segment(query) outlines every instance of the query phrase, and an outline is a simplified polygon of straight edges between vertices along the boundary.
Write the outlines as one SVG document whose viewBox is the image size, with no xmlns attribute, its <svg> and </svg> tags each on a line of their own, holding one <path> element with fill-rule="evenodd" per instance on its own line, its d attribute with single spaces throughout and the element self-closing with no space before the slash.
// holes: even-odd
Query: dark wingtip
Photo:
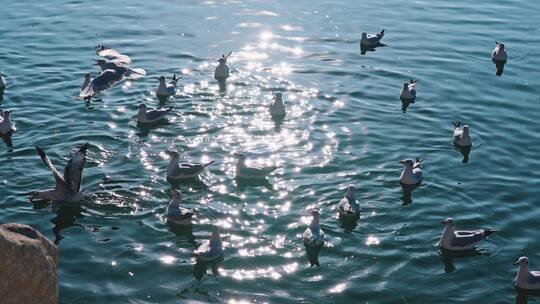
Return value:
<svg viewBox="0 0 540 304">
<path fill-rule="evenodd" d="M 488 236 L 492 234 L 493 232 L 494 234 L 494 231 L 489 229 L 485 229 L 484 232 L 485 236 Z"/>
<path fill-rule="evenodd" d="M 89 143 L 85 143 L 79 150 L 83 152 L 84 153 L 86 153 L 89 147 Z"/>
<path fill-rule="evenodd" d="M 205 166 L 203 167 L 206 167 L 214 163 L 215 161 L 216 160 L 212 160 L 207 163 L 203 165 Z"/>
</svg>

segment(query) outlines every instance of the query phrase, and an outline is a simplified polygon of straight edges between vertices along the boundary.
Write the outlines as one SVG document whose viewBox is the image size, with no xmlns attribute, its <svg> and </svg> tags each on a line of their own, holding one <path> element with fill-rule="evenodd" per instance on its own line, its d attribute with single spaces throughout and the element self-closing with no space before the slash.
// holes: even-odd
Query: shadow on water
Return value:
<svg viewBox="0 0 540 304">
<path fill-rule="evenodd" d="M 144 137 L 148 136 L 151 130 L 159 126 L 169 125 L 169 121 L 165 118 L 153 123 L 148 123 L 140 124 L 142 123 L 137 123 L 137 127 L 139 130 L 139 132 L 135 134 L 140 137 Z"/>
<path fill-rule="evenodd" d="M 481 252 L 476 249 L 459 251 L 452 251 L 444 249 L 441 249 L 440 252 L 441 259 L 444 265 L 444 269 L 446 273 L 449 273 L 455 270 L 454 262 L 454 258 L 464 258 L 473 257 L 481 255 L 486 254 Z"/>
<path fill-rule="evenodd" d="M 9 132 L 9 133 L 1 135 L 0 136 L 7 146 L 7 147 L 11 148 L 13 147 L 12 136 L 13 132 Z M 10 148 L 8 151 L 12 152 L 12 150 Z"/>
<path fill-rule="evenodd" d="M 218 81 L 219 91 L 221 96 L 225 95 L 226 91 L 227 91 L 227 87 L 226 80 L 221 79 L 219 80 Z"/>
<path fill-rule="evenodd" d="M 407 185 L 400 183 L 401 187 L 402 195 L 400 198 L 403 203 L 403 205 L 408 205 L 412 203 L 413 202 L 412 197 L 412 192 L 417 188 L 421 185 L 420 184 L 416 185 Z"/>
<path fill-rule="evenodd" d="M 60 234 L 61 230 L 72 226 L 83 227 L 82 225 L 74 223 L 78 217 L 79 219 L 84 217 L 82 214 L 83 210 L 80 204 L 68 204 L 54 203 L 52 208 L 56 209 L 56 217 L 52 218 L 51 223 L 55 225 L 52 230 L 55 236 L 54 242 L 57 246 L 64 237 Z M 35 209 L 42 209 L 48 207 L 51 203 L 47 201 L 32 201 L 33 207 Z"/>
<path fill-rule="evenodd" d="M 197 244 L 195 240 L 195 238 L 193 234 L 193 225 L 182 225 L 170 222 L 167 222 L 167 225 L 170 231 L 174 233 L 177 236 L 186 238 L 187 242 L 188 242 L 194 246 L 198 245 Z"/>
<path fill-rule="evenodd" d="M 406 112 L 410 104 L 414 104 L 415 103 L 415 99 L 408 99 L 400 98 L 400 99 L 402 103 L 402 109 L 403 113 L 407 113 Z"/>
<path fill-rule="evenodd" d="M 316 266 L 318 267 L 320 266 L 319 259 L 319 255 L 321 250 L 324 245 L 320 246 L 309 246 L 305 244 L 304 245 L 306 251 L 306 255 L 310 264 L 310 267 Z"/>
<path fill-rule="evenodd" d="M 196 178 L 176 179 L 167 178 L 167 180 L 173 189 L 179 189 L 180 186 L 183 185 L 189 186 L 196 189 L 207 189 L 208 187 L 200 177 L 194 177 Z"/>
<path fill-rule="evenodd" d="M 461 146 L 455 145 L 456 149 L 462 154 L 463 158 L 462 162 L 464 163 L 468 163 L 469 159 L 469 156 L 471 151 L 472 145 L 468 146 Z"/>
<path fill-rule="evenodd" d="M 207 269 L 210 268 L 212 272 L 215 276 L 219 276 L 219 264 L 223 261 L 223 257 L 221 257 L 217 259 L 212 261 L 204 261 L 200 259 L 196 259 L 196 262 L 193 267 L 193 273 L 194 277 L 197 281 L 201 281 L 201 280 L 206 272 L 207 274 Z"/>
<path fill-rule="evenodd" d="M 515 286 L 516 298 L 516 304 L 524 304 L 528 303 L 528 298 L 532 297 L 533 298 L 539 298 L 540 296 L 540 290 L 536 290 L 524 289 Z"/>
<path fill-rule="evenodd" d="M 263 186 L 267 188 L 269 190 L 273 190 L 273 186 L 270 183 L 267 178 L 251 178 L 251 179 L 236 177 L 235 179 L 237 187 L 238 190 L 242 190 L 247 187 L 252 186 Z"/>
<path fill-rule="evenodd" d="M 378 43 L 377 45 L 371 46 L 367 46 L 360 44 L 360 48 L 361 52 L 362 55 L 366 55 L 368 51 L 369 52 L 375 52 L 377 47 L 382 47 L 386 46 L 386 45 L 382 43 Z"/>
<path fill-rule="evenodd" d="M 496 67 L 496 75 L 501 77 L 504 71 L 504 67 L 506 63 L 506 60 L 492 60 Z"/>
<path fill-rule="evenodd" d="M 349 216 L 345 216 L 340 214 L 338 218 L 339 223 L 341 228 L 343 228 L 345 232 L 349 233 L 356 228 L 357 224 L 358 221 L 360 217 L 359 214 Z"/>
</svg>

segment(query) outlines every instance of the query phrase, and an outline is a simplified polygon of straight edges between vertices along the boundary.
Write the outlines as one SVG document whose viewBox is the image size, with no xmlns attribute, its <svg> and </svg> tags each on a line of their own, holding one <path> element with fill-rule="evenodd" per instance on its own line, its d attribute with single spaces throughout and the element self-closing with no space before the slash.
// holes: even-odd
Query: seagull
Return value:
<svg viewBox="0 0 540 304">
<path fill-rule="evenodd" d="M 243 153 L 236 153 L 233 155 L 239 159 L 236 166 L 236 178 L 253 179 L 263 179 L 270 173 L 278 168 L 277 166 L 264 167 L 253 165 L 247 166 L 245 162 L 247 158 L 247 155 Z"/>
<path fill-rule="evenodd" d="M 2 73 L 0 73 L 0 90 L 4 90 L 6 87 L 6 81 L 4 77 L 5 75 Z"/>
<path fill-rule="evenodd" d="M 443 249 L 453 251 L 465 250 L 469 250 L 474 249 L 475 245 L 486 238 L 494 232 L 488 229 L 469 231 L 455 231 L 454 226 L 454 218 L 449 218 L 441 222 L 445 227 L 440 240 L 440 246 Z"/>
<path fill-rule="evenodd" d="M 37 146 L 35 147 L 43 162 L 52 172 L 56 182 L 55 188 L 50 190 L 38 191 L 33 192 L 30 201 L 37 200 L 45 200 L 57 202 L 77 202 L 81 200 L 84 190 L 80 189 L 83 174 L 83 170 L 86 162 L 86 154 L 89 147 L 89 143 L 86 143 L 74 154 L 68 162 L 65 167 L 63 176 L 58 172 L 45 153 L 41 148 Z"/>
<path fill-rule="evenodd" d="M 360 42 L 361 45 L 370 47 L 377 46 L 380 42 L 384 35 L 384 30 L 385 32 L 384 28 L 380 33 L 372 34 L 368 34 L 365 32 L 362 33 L 361 41 Z"/>
<path fill-rule="evenodd" d="M 89 99 L 93 96 L 105 90 L 110 88 L 123 79 L 123 75 L 115 70 L 109 69 L 103 71 L 97 75 L 94 79 L 90 79 L 90 74 L 86 73 L 83 85 L 87 84 L 85 85 L 78 96 L 84 99 Z"/>
<path fill-rule="evenodd" d="M 202 243 L 194 252 L 195 257 L 200 260 L 209 262 L 219 259 L 223 256 L 223 247 L 221 238 L 219 230 L 219 227 L 214 225 L 212 230 L 212 234 L 209 240 Z"/>
<path fill-rule="evenodd" d="M 286 109 L 282 99 L 282 95 L 281 91 L 276 93 L 272 93 L 274 97 L 274 101 L 269 107 L 269 109 L 271 116 L 285 116 L 286 114 Z"/>
<path fill-rule="evenodd" d="M 214 162 L 213 160 L 209 162 L 205 163 L 179 163 L 179 158 L 180 154 L 176 151 L 166 150 L 165 152 L 172 157 L 167 168 L 167 178 L 172 179 L 186 179 L 195 178 L 200 175 L 205 168 Z"/>
<path fill-rule="evenodd" d="M 147 108 L 145 104 L 140 104 L 139 107 L 137 118 L 138 123 L 141 124 L 148 124 L 155 123 L 165 118 L 165 117 L 173 108 L 174 107 L 169 107 L 165 109 L 157 109 L 147 110 Z"/>
<path fill-rule="evenodd" d="M 180 203 L 182 198 L 181 194 L 177 190 L 172 189 L 172 198 L 168 204 L 167 213 L 167 222 L 176 224 L 181 225 L 188 226 L 192 224 L 191 220 L 194 214 L 191 210 L 184 208 L 180 207 Z"/>
<path fill-rule="evenodd" d="M 311 210 L 312 220 L 310 224 L 306 229 L 303 234 L 303 243 L 306 248 L 308 252 L 308 258 L 312 266 L 319 266 L 318 255 L 320 249 L 324 246 L 325 240 L 325 236 L 324 232 L 320 227 L 319 220 L 320 222 L 320 214 L 318 210 Z M 313 254 L 310 253 L 314 250 Z"/>
<path fill-rule="evenodd" d="M 176 86 L 177 82 L 181 77 L 176 79 L 176 75 L 173 75 L 173 77 L 171 81 L 167 84 L 164 76 L 159 77 L 159 86 L 156 92 L 157 97 L 163 97 L 165 98 L 174 95 L 176 91 Z"/>
<path fill-rule="evenodd" d="M 96 53 L 98 56 L 108 59 L 107 60 L 113 61 L 120 64 L 131 64 L 132 62 L 130 57 L 126 55 L 122 54 L 116 50 L 107 46 L 101 45 L 99 45 L 95 47 Z"/>
<path fill-rule="evenodd" d="M 134 69 L 127 67 L 122 64 L 112 61 L 108 61 L 100 59 L 96 60 L 94 65 L 99 66 L 102 71 L 109 70 L 113 70 L 123 77 L 129 77 L 133 79 L 137 79 L 142 77 L 146 75 L 146 70 L 138 68 Z"/>
<path fill-rule="evenodd" d="M 227 65 L 227 61 L 228 57 L 233 53 L 231 52 L 230 52 L 226 55 L 222 54 L 222 57 L 218 59 L 219 64 L 218 65 L 215 69 L 214 74 L 214 78 L 219 81 L 225 81 L 229 76 L 229 68 Z"/>
<path fill-rule="evenodd" d="M 401 88 L 400 97 L 403 100 L 405 100 L 413 103 L 416 97 L 416 82 L 419 80 L 414 81 L 412 78 L 409 83 L 405 82 L 402 89 Z"/>
<path fill-rule="evenodd" d="M 492 52 L 492 60 L 495 61 L 506 61 L 507 59 L 507 54 L 505 50 L 505 45 L 496 41 L 495 40 L 496 45 L 493 51 Z"/>
<path fill-rule="evenodd" d="M 346 193 L 344 198 L 338 203 L 338 210 L 340 217 L 357 217 L 360 213 L 360 208 L 358 203 L 356 199 L 355 191 L 355 187 L 353 186 L 349 186 Z"/>
<path fill-rule="evenodd" d="M 415 186 L 420 184 L 422 180 L 422 174 L 421 165 L 423 161 L 416 157 L 416 161 L 408 159 L 407 160 L 399 161 L 399 163 L 403 164 L 405 167 L 401 174 L 400 179 L 400 183 L 406 185 Z"/>
<path fill-rule="evenodd" d="M 540 271 L 529 271 L 528 264 L 528 257 L 522 256 L 513 264 L 519 266 L 515 282 L 518 287 L 522 289 L 533 290 L 540 290 Z"/>
<path fill-rule="evenodd" d="M 461 147 L 465 147 L 472 146 L 472 141 L 469 134 L 469 125 L 463 125 L 462 127 L 460 122 L 456 122 L 458 123 L 453 123 L 454 126 L 453 141 L 454 144 Z"/>
<path fill-rule="evenodd" d="M 5 135 L 9 134 L 15 130 L 12 123 L 10 119 L 11 111 L 0 111 L 0 135 Z"/>
</svg>

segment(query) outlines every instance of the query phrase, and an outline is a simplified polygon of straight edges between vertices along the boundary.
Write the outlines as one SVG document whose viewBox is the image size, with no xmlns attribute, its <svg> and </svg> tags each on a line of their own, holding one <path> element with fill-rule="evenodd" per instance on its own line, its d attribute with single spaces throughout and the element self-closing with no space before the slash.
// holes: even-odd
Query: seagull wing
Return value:
<svg viewBox="0 0 540 304">
<path fill-rule="evenodd" d="M 169 112 L 172 110 L 172 107 L 170 107 L 166 109 L 154 109 L 146 112 L 146 116 L 148 120 L 156 120 L 162 118 Z"/>
<path fill-rule="evenodd" d="M 66 188 L 67 186 L 65 181 L 54 166 L 48 157 L 45 153 L 40 147 L 36 146 L 35 147 L 36 149 L 43 162 L 52 172 L 56 182 L 56 189 L 62 188 Z"/>
<path fill-rule="evenodd" d="M 130 57 L 126 55 L 122 54 L 116 50 L 115 49 L 102 46 L 103 47 L 97 47 L 96 50 L 96 54 L 101 57 L 103 57 L 114 62 L 122 64 L 131 64 L 132 62 Z"/>
<path fill-rule="evenodd" d="M 475 244 L 481 241 L 486 237 L 483 231 L 478 231 L 476 233 L 463 235 L 459 234 L 456 231 L 455 237 L 451 240 L 451 244 L 452 246 L 463 247 L 470 246 Z"/>
<path fill-rule="evenodd" d="M 97 76 L 88 86 L 92 86 L 94 93 L 98 93 L 105 90 L 110 88 L 118 82 L 122 80 L 124 75 L 120 72 L 115 71 L 117 70 L 110 70 L 110 69 L 104 71 Z"/>
<path fill-rule="evenodd" d="M 83 171 L 86 161 L 86 154 L 89 144 L 87 143 L 76 152 L 68 162 L 64 170 L 64 179 L 66 183 L 71 194 L 77 194 L 80 190 L 81 180 L 82 182 Z"/>
</svg>

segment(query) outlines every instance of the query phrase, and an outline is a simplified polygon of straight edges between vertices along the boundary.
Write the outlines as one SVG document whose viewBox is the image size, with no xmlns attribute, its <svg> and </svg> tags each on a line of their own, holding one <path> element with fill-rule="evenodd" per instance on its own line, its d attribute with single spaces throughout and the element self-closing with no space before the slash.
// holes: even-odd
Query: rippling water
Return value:
<svg viewBox="0 0 540 304">
<path fill-rule="evenodd" d="M 0 222 L 19 222 L 32 225 L 60 244 L 60 295 L 63 303 L 177 303 L 186 301 L 244 303 L 508 303 L 514 301 L 513 279 L 516 269 L 510 264 L 521 255 L 528 255 L 533 268 L 540 268 L 540 245 L 537 241 L 540 213 L 534 207 L 540 195 L 538 78 L 540 30 L 537 4 L 533 1 L 399 1 L 292 1 L 273 3 L 262 1 L 77 1 L 58 0 L 41 3 L 34 1 L 2 1 L 0 68 L 9 83 L 0 108 L 12 110 L 17 129 L 10 146 L 0 144 L 1 198 Z M 78 209 L 27 203 L 28 192 L 52 186 L 51 176 L 32 146 L 41 145 L 59 168 L 84 141 L 92 143 L 83 185 L 90 193 Z M 134 66 L 147 69 L 147 78 L 120 84 L 87 105 L 76 97 L 85 73 L 96 70 L 91 66 L 96 44 L 108 44 L 133 57 Z M 186 206 L 197 210 L 192 236 L 173 233 L 164 218 L 171 185 L 165 180 L 168 148 L 177 149 L 186 160 L 216 160 L 198 183 L 180 184 Z M 461 228 L 490 227 L 501 230 L 480 246 L 482 256 L 444 260 L 439 253 L 440 220 L 452 216 Z M 175 108 L 167 123 L 148 130 L 138 128 L 133 118 L 141 101 L 157 108 L 157 76 L 182 74 L 178 93 L 164 104 Z M 199 284 L 193 277 L 193 249 L 210 235 L 212 222 L 220 224 L 226 248 L 220 276 L 206 275 Z M 321 251 L 321 268 L 309 268 L 300 237 L 309 220 L 306 209 L 320 207 L 322 227 L 327 233 L 327 246 Z M 242 185 L 234 181 L 234 152 L 246 151 L 254 162 L 281 165 L 265 186 Z M 355 230 L 346 233 L 339 225 L 335 206 L 350 183 L 357 186 L 362 215 Z M 399 187 L 400 160 L 418 156 L 425 158 L 424 183 L 408 197 Z M 467 164 L 451 144 L 452 121 L 466 121 L 471 127 L 474 146 Z M 226 92 L 221 94 L 212 76 L 217 57 L 231 49 L 231 75 Z M 386 28 L 385 46 L 361 56 L 358 42 L 362 31 L 373 32 Z M 282 123 L 273 122 L 266 111 L 273 91 L 283 91 L 289 113 Z M 503 77 L 497 77 L 489 55 L 497 39 L 507 44 L 509 59 Z M 419 77 L 417 101 L 404 111 L 398 95 L 402 82 Z"/>
</svg>

